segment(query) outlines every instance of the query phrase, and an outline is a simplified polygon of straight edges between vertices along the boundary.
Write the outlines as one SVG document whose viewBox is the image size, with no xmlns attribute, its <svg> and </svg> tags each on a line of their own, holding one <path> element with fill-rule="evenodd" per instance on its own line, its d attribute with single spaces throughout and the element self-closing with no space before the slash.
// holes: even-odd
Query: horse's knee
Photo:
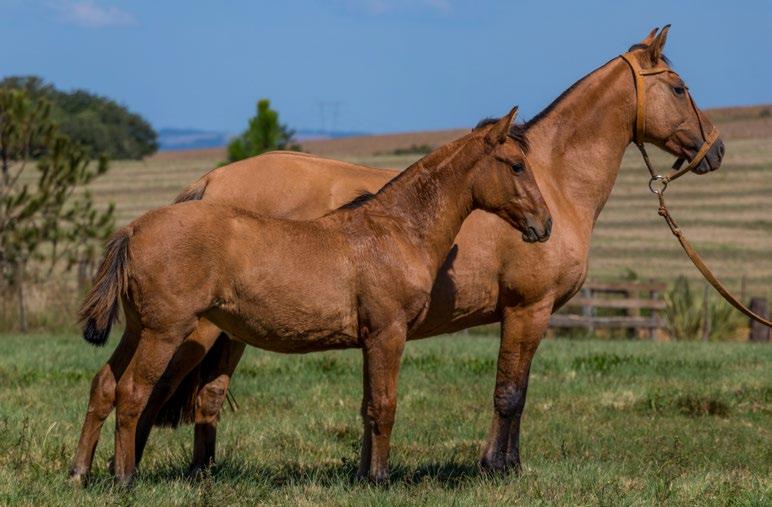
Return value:
<svg viewBox="0 0 772 507">
<path fill-rule="evenodd" d="M 506 419 L 514 417 L 521 417 L 525 401 L 526 389 L 519 387 L 513 386 L 511 387 L 497 388 L 494 397 L 494 408 L 498 416 Z"/>
<path fill-rule="evenodd" d="M 396 400 L 391 397 L 385 396 L 374 396 L 369 402 L 365 410 L 366 414 L 376 425 L 376 433 L 389 433 L 395 422 Z"/>
<path fill-rule="evenodd" d="M 198 396 L 197 410 L 199 417 L 207 420 L 216 418 L 219 412 L 227 392 L 227 388 L 220 382 L 213 382 L 203 387 Z"/>
</svg>

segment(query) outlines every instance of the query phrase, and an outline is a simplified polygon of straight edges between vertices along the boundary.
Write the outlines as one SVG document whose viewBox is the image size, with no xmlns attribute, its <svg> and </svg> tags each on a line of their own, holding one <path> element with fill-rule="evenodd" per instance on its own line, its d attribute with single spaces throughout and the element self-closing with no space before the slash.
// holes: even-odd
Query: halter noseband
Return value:
<svg viewBox="0 0 772 507">
<path fill-rule="evenodd" d="M 663 192 L 669 182 L 696 168 L 711 148 L 720 135 L 715 127 L 706 135 L 702 119 L 694 102 L 686 87 L 686 93 L 691 106 L 695 113 L 699 125 L 703 143 L 695 155 L 686 167 L 681 168 L 685 160 L 683 157 L 677 159 L 672 167 L 673 171 L 665 176 L 657 174 L 650 162 L 644 146 L 645 122 L 645 77 L 666 72 L 676 73 L 666 66 L 659 64 L 649 69 L 643 69 L 631 52 L 619 55 L 629 66 L 633 74 L 637 98 L 634 142 L 641 152 L 651 176 L 649 187 L 652 192 L 656 194 Z M 659 182 L 660 188 L 655 190 L 654 185 Z"/>
</svg>

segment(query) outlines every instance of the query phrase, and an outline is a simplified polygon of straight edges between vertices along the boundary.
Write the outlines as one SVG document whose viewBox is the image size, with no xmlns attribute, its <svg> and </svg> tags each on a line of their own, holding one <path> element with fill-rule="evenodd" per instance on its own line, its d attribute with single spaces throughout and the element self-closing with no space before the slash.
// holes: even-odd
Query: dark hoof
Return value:
<svg viewBox="0 0 772 507">
<path fill-rule="evenodd" d="M 495 457 L 486 456 L 481 457 L 480 464 L 480 468 L 483 473 L 493 475 L 505 475 L 512 474 L 519 475 L 522 470 L 519 458 L 504 458 L 499 456 Z"/>
<path fill-rule="evenodd" d="M 113 476 L 115 475 L 115 460 L 114 456 L 111 456 L 108 460 L 108 470 L 110 475 Z"/>
</svg>

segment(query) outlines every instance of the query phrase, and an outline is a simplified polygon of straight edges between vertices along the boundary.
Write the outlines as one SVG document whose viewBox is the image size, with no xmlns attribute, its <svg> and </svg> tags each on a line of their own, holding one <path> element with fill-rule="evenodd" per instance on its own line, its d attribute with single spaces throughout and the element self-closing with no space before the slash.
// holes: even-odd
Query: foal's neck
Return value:
<svg viewBox="0 0 772 507">
<path fill-rule="evenodd" d="M 433 272 L 437 271 L 447 255 L 464 220 L 472 212 L 473 202 L 469 173 L 483 154 L 485 147 L 483 139 L 462 139 L 445 146 L 416 162 L 388 183 L 368 202 L 357 211 L 370 216 L 374 220 L 384 219 L 388 222 L 397 225 L 396 231 L 416 248 L 425 252 Z"/>
<path fill-rule="evenodd" d="M 551 204 L 572 206 L 574 214 L 585 220 L 590 231 L 610 194 L 616 179 L 626 147 L 631 143 L 635 109 L 635 94 L 629 69 L 621 59 L 615 59 L 590 74 L 577 83 L 543 113 L 529 123 L 528 134 L 532 147 L 529 159 L 536 172 L 539 184 L 545 194 L 551 194 Z"/>
</svg>

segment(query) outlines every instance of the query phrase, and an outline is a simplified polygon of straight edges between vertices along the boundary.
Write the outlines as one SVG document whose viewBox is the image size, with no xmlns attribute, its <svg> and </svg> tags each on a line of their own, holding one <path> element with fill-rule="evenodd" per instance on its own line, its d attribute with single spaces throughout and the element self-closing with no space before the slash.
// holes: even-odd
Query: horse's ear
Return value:
<svg viewBox="0 0 772 507">
<path fill-rule="evenodd" d="M 655 38 L 648 47 L 648 51 L 650 59 L 652 65 L 656 65 L 662 57 L 663 51 L 666 41 L 670 26 L 669 23 L 659 32 Z"/>
<path fill-rule="evenodd" d="M 514 123 L 518 110 L 518 106 L 515 106 L 510 112 L 495 123 L 488 132 L 486 136 L 486 141 L 491 144 L 501 143 L 505 142 L 509 133 L 511 125 Z"/>
<path fill-rule="evenodd" d="M 654 29 L 650 31 L 648 35 L 639 43 L 640 45 L 649 46 L 652 44 L 659 29 L 660 28 L 656 27 Z"/>
</svg>

